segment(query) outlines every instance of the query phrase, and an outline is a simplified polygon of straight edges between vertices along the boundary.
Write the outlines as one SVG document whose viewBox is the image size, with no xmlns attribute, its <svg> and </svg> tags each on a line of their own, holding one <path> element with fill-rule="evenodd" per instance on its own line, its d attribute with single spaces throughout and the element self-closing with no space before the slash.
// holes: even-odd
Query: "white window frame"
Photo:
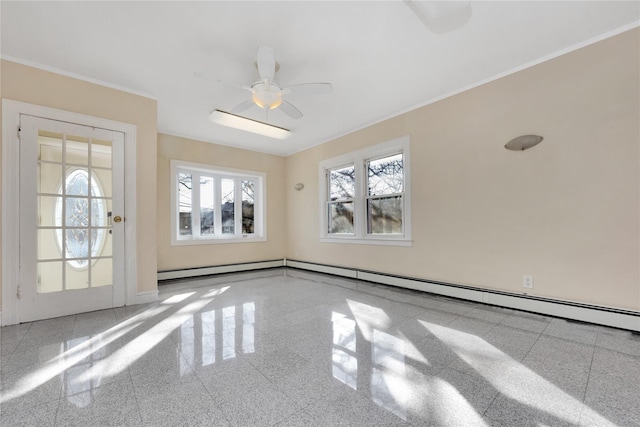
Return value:
<svg viewBox="0 0 640 427">
<path fill-rule="evenodd" d="M 171 191 L 171 246 L 236 243 L 263 242 L 267 240 L 266 225 L 266 174 L 261 172 L 235 169 L 212 165 L 175 160 L 170 160 Z M 221 214 L 220 205 L 222 201 L 218 200 L 220 179 L 252 180 L 256 182 L 254 197 L 254 234 L 241 234 L 242 207 L 240 186 L 236 186 L 234 201 L 236 228 L 235 235 L 222 235 L 220 227 L 216 227 L 216 234 L 204 236 L 199 236 L 200 208 L 199 197 L 193 194 L 192 203 L 192 230 L 193 234 L 189 236 L 180 236 L 178 229 L 179 215 L 178 192 L 178 184 L 177 179 L 178 173 L 188 173 L 197 176 L 203 175 L 215 177 L 214 185 L 216 189 L 215 210 L 215 217 L 219 217 Z"/>
<path fill-rule="evenodd" d="M 411 200 L 410 169 L 410 139 L 409 134 L 395 139 L 320 162 L 319 166 L 320 210 L 320 241 L 326 243 L 339 243 L 379 245 L 412 246 L 411 231 Z M 367 179 L 366 162 L 392 155 L 402 153 L 403 157 L 403 169 L 404 191 L 402 195 L 403 205 L 403 234 L 367 234 L 366 206 L 367 194 Z M 353 165 L 355 169 L 354 224 L 354 234 L 328 234 L 328 171 Z"/>
</svg>

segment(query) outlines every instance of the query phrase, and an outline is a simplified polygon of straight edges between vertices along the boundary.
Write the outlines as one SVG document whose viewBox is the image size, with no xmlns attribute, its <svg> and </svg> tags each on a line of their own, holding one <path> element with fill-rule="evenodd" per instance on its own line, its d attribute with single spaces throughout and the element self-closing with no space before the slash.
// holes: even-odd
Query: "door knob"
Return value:
<svg viewBox="0 0 640 427">
<path fill-rule="evenodd" d="M 115 216 L 113 220 L 116 223 L 120 223 L 122 220 L 123 219 L 119 216 Z"/>
</svg>

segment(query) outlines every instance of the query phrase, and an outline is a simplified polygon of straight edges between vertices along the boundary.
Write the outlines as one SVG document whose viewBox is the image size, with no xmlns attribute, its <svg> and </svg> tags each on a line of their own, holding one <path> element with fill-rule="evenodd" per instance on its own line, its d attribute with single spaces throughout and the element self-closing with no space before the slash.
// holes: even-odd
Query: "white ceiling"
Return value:
<svg viewBox="0 0 640 427">
<path fill-rule="evenodd" d="M 158 99 L 158 132 L 281 155 L 291 154 L 573 49 L 638 25 L 640 17 L 639 1 L 564 2 L 552 1 L 471 2 L 472 16 L 463 28 L 435 35 L 404 1 L 289 1 L 177 2 L 159 1 L 129 2 L 15 2 L 1 1 L 1 53 L 4 58 L 96 81 Z M 333 93 L 310 96 L 292 95 L 287 99 L 305 114 L 297 121 L 276 110 L 269 113 L 269 123 L 293 130 L 291 139 L 275 140 L 213 124 L 206 119 L 212 109 L 230 110 L 249 96 L 248 91 L 193 76 L 194 71 L 207 72 L 220 78 L 250 84 L 258 79 L 254 63 L 257 47 L 262 44 L 271 46 L 281 67 L 277 77 L 283 86 L 307 82 L 332 82 Z M 241 114 L 265 122 L 265 111 L 255 107 Z"/>
</svg>

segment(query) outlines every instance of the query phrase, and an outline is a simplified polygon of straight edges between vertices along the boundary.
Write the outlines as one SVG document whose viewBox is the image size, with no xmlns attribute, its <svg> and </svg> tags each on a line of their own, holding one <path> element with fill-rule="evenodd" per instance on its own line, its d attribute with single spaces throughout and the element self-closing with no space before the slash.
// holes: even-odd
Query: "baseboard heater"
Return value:
<svg viewBox="0 0 640 427">
<path fill-rule="evenodd" d="M 640 332 L 640 311 L 627 310 L 547 298 L 477 288 L 455 284 L 401 276 L 365 270 L 287 259 L 272 260 L 164 271 L 158 272 L 158 281 L 163 281 L 194 277 L 286 267 L 296 269 L 316 272 L 391 286 L 409 289 L 497 306 L 608 326 Z"/>
<path fill-rule="evenodd" d="M 237 272 L 241 272 L 266 269 L 283 267 L 285 265 L 283 259 L 277 260 L 261 261 L 253 262 L 221 265 L 215 266 L 200 267 L 183 269 L 159 271 L 157 274 L 157 279 L 159 282 L 169 280 L 195 277 Z"/>
<path fill-rule="evenodd" d="M 566 301 L 477 288 L 461 285 L 432 281 L 357 269 L 286 259 L 285 267 L 317 272 L 375 283 L 404 288 L 497 306 L 586 322 L 640 332 L 640 312 Z"/>
</svg>

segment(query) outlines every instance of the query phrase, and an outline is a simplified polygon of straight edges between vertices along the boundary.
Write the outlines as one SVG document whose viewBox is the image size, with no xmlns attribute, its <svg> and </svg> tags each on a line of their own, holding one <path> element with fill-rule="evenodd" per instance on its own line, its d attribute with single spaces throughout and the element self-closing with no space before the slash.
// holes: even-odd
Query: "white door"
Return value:
<svg viewBox="0 0 640 427">
<path fill-rule="evenodd" d="M 125 305 L 124 262 L 124 133 L 22 115 L 20 119 L 20 207 L 19 230 L 20 235 L 19 316 L 21 322 L 42 319 Z"/>
</svg>

